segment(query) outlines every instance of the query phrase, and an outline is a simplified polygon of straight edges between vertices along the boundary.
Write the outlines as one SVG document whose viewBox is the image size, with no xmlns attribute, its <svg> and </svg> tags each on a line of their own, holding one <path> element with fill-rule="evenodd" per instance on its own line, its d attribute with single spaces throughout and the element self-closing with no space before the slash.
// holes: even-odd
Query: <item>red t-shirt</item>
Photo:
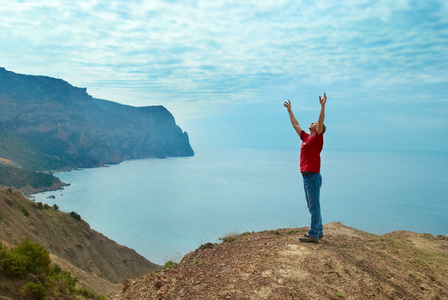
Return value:
<svg viewBox="0 0 448 300">
<path fill-rule="evenodd" d="M 320 173 L 320 169 L 321 163 L 320 153 L 323 147 L 323 133 L 319 134 L 315 133 L 311 138 L 309 134 L 302 130 L 300 136 L 302 142 L 300 152 L 300 168 L 301 172 L 311 172 Z"/>
</svg>

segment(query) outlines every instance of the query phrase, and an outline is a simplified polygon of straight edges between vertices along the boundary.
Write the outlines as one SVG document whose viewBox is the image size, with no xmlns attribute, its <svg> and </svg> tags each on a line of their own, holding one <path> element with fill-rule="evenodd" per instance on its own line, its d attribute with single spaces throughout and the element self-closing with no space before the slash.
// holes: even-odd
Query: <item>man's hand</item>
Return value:
<svg viewBox="0 0 448 300">
<path fill-rule="evenodd" d="M 289 99 L 288 101 L 285 101 L 284 104 L 285 108 L 286 107 L 288 112 L 292 111 L 291 110 L 291 103 Z"/>
<path fill-rule="evenodd" d="M 322 99 L 320 95 L 319 97 L 319 101 L 321 105 L 320 115 L 319 116 L 317 129 L 317 133 L 320 134 L 323 132 L 324 128 L 325 111 L 325 107 L 326 101 L 327 100 L 326 93 L 324 93 L 324 97 Z"/>
<path fill-rule="evenodd" d="M 327 98 L 326 95 L 326 93 L 324 93 L 324 97 L 322 99 L 320 95 L 319 97 L 319 101 L 321 105 L 321 106 L 325 106 Z"/>
<path fill-rule="evenodd" d="M 298 135 L 300 136 L 302 130 L 291 109 L 291 104 L 290 100 L 284 102 L 284 105 L 287 109 L 290 119 L 291 122 Z"/>
</svg>

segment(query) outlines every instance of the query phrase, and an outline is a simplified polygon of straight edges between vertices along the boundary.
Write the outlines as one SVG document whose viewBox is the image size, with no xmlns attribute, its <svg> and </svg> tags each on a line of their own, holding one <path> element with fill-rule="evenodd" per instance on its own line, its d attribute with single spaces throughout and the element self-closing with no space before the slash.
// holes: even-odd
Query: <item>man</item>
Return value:
<svg viewBox="0 0 448 300">
<path fill-rule="evenodd" d="M 322 182 L 320 171 L 321 162 L 320 153 L 323 147 L 323 135 L 326 129 L 324 123 L 325 114 L 326 94 L 324 93 L 323 99 L 319 95 L 319 100 L 321 107 L 319 118 L 317 122 L 311 124 L 309 128 L 309 134 L 302 130 L 291 109 L 291 103 L 289 100 L 284 102 L 284 105 L 287 109 L 292 125 L 302 141 L 300 152 L 300 169 L 303 177 L 304 187 L 308 208 L 311 215 L 311 225 L 308 232 L 303 238 L 298 238 L 302 242 L 307 242 L 318 243 L 319 239 L 323 238 L 323 230 L 320 205 L 320 189 Z"/>
</svg>

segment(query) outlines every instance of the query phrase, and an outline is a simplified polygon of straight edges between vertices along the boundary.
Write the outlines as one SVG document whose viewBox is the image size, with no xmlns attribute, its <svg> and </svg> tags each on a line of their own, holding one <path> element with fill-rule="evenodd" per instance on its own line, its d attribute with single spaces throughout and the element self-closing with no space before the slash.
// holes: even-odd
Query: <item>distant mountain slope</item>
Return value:
<svg viewBox="0 0 448 300">
<path fill-rule="evenodd" d="M 6 186 L 17 188 L 20 188 L 21 191 L 26 194 L 31 194 L 37 192 L 60 189 L 59 188 L 66 185 L 66 184 L 62 182 L 56 177 L 50 174 L 43 173 L 39 172 L 35 172 L 18 167 L 10 165 L 5 165 L 0 163 L 0 181 L 1 185 Z"/>
<path fill-rule="evenodd" d="M 91 287 L 102 293 L 109 290 L 117 292 L 119 288 L 116 284 L 120 284 L 127 278 L 136 277 L 161 268 L 147 260 L 132 249 L 120 245 L 94 230 L 86 222 L 77 219 L 78 215 L 65 213 L 48 206 L 41 206 L 27 199 L 19 192 L 12 189 L 0 189 L 0 242 L 12 245 L 20 244 L 26 238 L 33 242 L 38 243 L 51 253 L 53 261 L 63 266 L 69 267 L 72 272 L 81 278 L 88 278 Z M 2 286 L 0 283 L 0 296 Z"/>
<path fill-rule="evenodd" d="M 189 143 L 188 135 L 179 128 L 170 112 L 161 106 L 137 108 L 103 100 L 94 99 L 87 93 L 85 88 L 77 88 L 62 80 L 43 76 L 20 75 L 0 67 L 0 156 L 30 170 L 57 170 L 84 167 L 100 166 L 107 163 L 116 163 L 129 159 L 138 158 L 195 155 Z"/>
</svg>

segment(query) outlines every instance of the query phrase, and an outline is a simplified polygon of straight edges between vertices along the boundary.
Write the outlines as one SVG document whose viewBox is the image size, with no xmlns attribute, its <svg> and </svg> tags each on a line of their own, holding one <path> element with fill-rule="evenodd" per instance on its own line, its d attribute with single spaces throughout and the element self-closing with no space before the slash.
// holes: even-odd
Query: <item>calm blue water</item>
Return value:
<svg viewBox="0 0 448 300">
<path fill-rule="evenodd" d="M 176 260 L 206 242 L 215 242 L 226 233 L 267 230 L 281 228 L 309 226 L 310 218 L 306 206 L 302 180 L 298 164 L 298 151 L 247 149 L 227 149 L 198 152 L 194 157 L 135 160 L 104 168 L 78 170 L 56 174 L 61 180 L 72 185 L 63 190 L 34 195 L 35 201 L 58 205 L 63 212 L 75 211 L 96 230 L 121 244 L 132 248 L 153 262 L 163 264 L 168 260 Z M 339 152 L 323 150 L 321 204 L 324 223 L 339 221 L 346 225 L 377 234 L 400 230 L 444 235 L 448 233 L 448 154 L 424 152 Z M 48 195 L 56 195 L 56 200 L 46 199 Z"/>
</svg>

